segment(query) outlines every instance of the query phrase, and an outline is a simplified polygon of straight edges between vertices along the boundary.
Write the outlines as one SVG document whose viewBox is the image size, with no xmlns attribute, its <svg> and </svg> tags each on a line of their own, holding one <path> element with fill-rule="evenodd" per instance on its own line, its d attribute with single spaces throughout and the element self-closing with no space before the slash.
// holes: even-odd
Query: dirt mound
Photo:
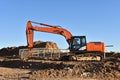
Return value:
<svg viewBox="0 0 120 80">
<path fill-rule="evenodd" d="M 119 54 L 112 54 L 111 56 L 115 57 L 113 58 L 115 59 L 111 59 L 104 61 L 98 62 L 90 61 L 92 62 L 86 61 L 58 61 L 42 60 L 32 60 L 25 62 L 22 61 L 18 59 L 10 59 L 8 58 L 3 60 L 5 61 L 0 61 L 0 66 L 3 67 L 13 68 L 25 69 L 30 70 L 29 73 L 24 74 L 24 76 L 18 73 L 18 75 L 14 74 L 10 74 L 8 75 L 10 76 L 14 76 L 12 77 L 17 80 L 18 79 L 22 79 L 27 78 L 27 80 L 31 79 L 34 80 L 82 80 L 86 79 L 99 80 L 119 80 L 120 78 L 120 58 Z M 5 78 L 5 80 L 8 80 L 9 78 L 10 77 L 6 78 L 5 76 L 7 76 L 8 74 L 7 75 L 0 74 L 2 75 L 1 76 Z"/>
<path fill-rule="evenodd" d="M 29 70 L 29 73 L 23 73 L 25 74 L 18 73 L 20 72 L 18 69 L 17 73 L 13 74 L 12 74 L 10 69 L 7 73 L 11 73 L 9 74 L 3 74 L 5 75 L 1 74 L 6 71 L 6 69 L 2 70 L 4 69 L 0 70 L 1 71 L 2 71 L 0 75 L 0 80 L 2 79 L 6 80 L 10 79 L 12 80 L 12 79 L 16 80 L 20 79 L 27 80 L 82 80 L 86 79 L 99 80 L 119 80 L 120 78 L 120 53 L 115 53 L 111 52 L 113 53 L 106 53 L 106 57 L 113 57 L 109 59 L 104 61 L 99 62 L 85 61 L 59 61 L 41 60 L 33 60 L 26 62 L 21 61 L 19 58 L 14 58 L 16 59 L 10 58 L 8 58 L 0 57 L 0 66 L 2 67 L 6 67 L 14 69 L 14 68 L 25 69 Z M 27 46 L 20 46 L 18 47 L 12 47 L 4 48 L 0 50 L 0 56 L 18 56 L 19 49 L 27 48 Z M 37 41 L 35 42 L 34 43 L 34 48 L 49 48 L 58 49 L 56 43 L 50 42 Z"/>
<path fill-rule="evenodd" d="M 27 69 L 31 70 L 30 73 L 27 74 L 31 76 L 28 77 L 28 79 L 38 79 L 38 80 L 42 78 L 44 79 L 42 80 L 46 80 L 46 78 L 53 78 L 51 79 L 59 78 L 61 80 L 63 78 L 67 79 L 68 77 L 68 79 L 73 78 L 86 79 L 87 78 L 91 79 L 108 80 L 119 80 L 120 78 L 120 64 L 119 60 L 115 62 L 113 61 L 97 62 L 78 62 L 70 61 L 66 62 L 62 61 L 64 62 L 58 61 L 44 61 L 44 60 L 35 62 L 33 61 L 26 62 L 22 62 L 18 60 L 14 61 L 13 59 L 13 61 L 7 60 L 9 61 L 4 61 L 0 63 L 0 65 L 5 66 L 3 67 L 16 68 L 23 69 Z"/>
<path fill-rule="evenodd" d="M 109 64 L 109 62 L 102 63 L 100 62 L 101 63 L 97 62 L 92 62 L 94 63 L 90 62 L 80 62 L 76 64 L 70 64 L 66 65 L 64 64 L 61 70 L 57 69 L 56 67 L 56 69 L 52 68 L 45 70 L 47 69 L 43 70 L 36 70 L 32 72 L 31 71 L 32 76 L 40 77 L 41 78 L 45 76 L 51 78 L 51 77 L 54 78 L 58 77 L 61 78 L 65 77 L 66 78 L 74 77 L 87 78 L 99 79 L 100 78 L 101 80 L 106 79 L 106 80 L 113 79 L 119 79 L 120 77 L 120 67 L 118 67 L 120 64 L 119 62 L 113 63 L 114 64 Z"/>
<path fill-rule="evenodd" d="M 28 47 L 26 46 L 20 46 L 18 47 L 9 47 L 0 49 L 0 56 L 5 56 L 3 57 L 8 56 L 18 56 L 19 52 L 19 49 L 23 49 Z M 33 46 L 35 47 L 33 48 L 47 48 L 58 49 L 58 47 L 56 43 L 48 41 L 47 42 L 39 41 L 35 41 Z"/>
<path fill-rule="evenodd" d="M 58 47 L 56 43 L 48 41 L 46 42 L 41 41 L 38 41 L 34 42 L 34 48 L 47 48 L 58 49 Z"/>
</svg>

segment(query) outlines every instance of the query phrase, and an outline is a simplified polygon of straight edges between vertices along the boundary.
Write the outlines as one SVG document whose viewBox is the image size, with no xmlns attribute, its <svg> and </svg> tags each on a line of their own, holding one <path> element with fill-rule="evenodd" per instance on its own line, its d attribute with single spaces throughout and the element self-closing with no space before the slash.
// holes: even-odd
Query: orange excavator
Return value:
<svg viewBox="0 0 120 80">
<path fill-rule="evenodd" d="M 102 58 L 102 56 L 105 52 L 105 47 L 103 42 L 88 42 L 87 44 L 86 40 L 86 36 L 74 36 L 67 30 L 59 26 L 55 26 L 42 23 L 32 22 L 33 21 L 28 21 L 26 27 L 26 31 L 27 43 L 29 50 L 24 58 L 24 59 L 32 54 L 33 45 L 34 31 L 37 31 L 51 33 L 56 34 L 64 36 L 66 40 L 69 45 L 70 55 L 63 56 L 61 59 L 64 60 L 90 60 L 94 58 L 98 60 L 101 60 Z M 40 24 L 42 26 L 33 26 L 32 23 L 36 24 Z"/>
</svg>

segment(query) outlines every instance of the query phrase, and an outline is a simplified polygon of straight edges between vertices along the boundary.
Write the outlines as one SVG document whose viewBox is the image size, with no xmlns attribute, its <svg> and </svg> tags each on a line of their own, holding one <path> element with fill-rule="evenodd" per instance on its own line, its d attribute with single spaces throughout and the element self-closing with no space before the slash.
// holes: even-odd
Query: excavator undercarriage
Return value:
<svg viewBox="0 0 120 80">
<path fill-rule="evenodd" d="M 87 53 L 88 52 L 79 54 L 77 53 L 76 55 L 75 52 L 72 52 L 72 53 L 68 51 L 70 50 L 66 49 L 58 49 L 60 50 L 56 49 L 52 49 L 40 48 L 33 48 L 32 55 L 31 55 L 25 59 L 33 59 L 48 60 L 53 60 L 68 61 L 99 61 L 103 60 L 104 56 L 104 54 L 99 52 L 93 52 L 89 53 L 91 52 Z M 29 50 L 27 49 L 20 49 L 19 52 L 20 58 L 23 59 L 26 55 Z"/>
</svg>

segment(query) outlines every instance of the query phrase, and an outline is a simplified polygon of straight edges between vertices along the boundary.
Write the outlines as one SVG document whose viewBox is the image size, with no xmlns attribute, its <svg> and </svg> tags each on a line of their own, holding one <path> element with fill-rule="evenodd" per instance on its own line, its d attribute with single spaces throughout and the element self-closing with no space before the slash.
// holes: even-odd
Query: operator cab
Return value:
<svg viewBox="0 0 120 80">
<path fill-rule="evenodd" d="M 71 51 L 82 51 L 86 50 L 86 36 L 73 36 L 71 40 L 70 47 L 69 46 L 70 50 Z"/>
</svg>

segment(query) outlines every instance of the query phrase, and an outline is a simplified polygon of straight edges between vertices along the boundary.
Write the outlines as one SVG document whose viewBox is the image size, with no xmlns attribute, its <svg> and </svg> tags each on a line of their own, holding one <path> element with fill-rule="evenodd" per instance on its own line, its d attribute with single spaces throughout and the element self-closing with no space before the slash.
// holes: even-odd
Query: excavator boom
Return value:
<svg viewBox="0 0 120 80">
<path fill-rule="evenodd" d="M 33 43 L 34 31 L 37 31 L 50 33 L 57 34 L 61 35 L 65 37 L 68 43 L 69 45 L 70 43 L 70 42 L 72 35 L 69 31 L 58 26 L 54 26 L 46 24 L 41 23 L 39 24 L 43 26 L 40 27 L 36 26 L 32 26 L 32 22 L 30 21 L 27 22 L 26 31 L 27 43 L 29 48 L 32 48 L 33 47 Z M 46 27 L 43 27 L 44 26 Z"/>
</svg>

